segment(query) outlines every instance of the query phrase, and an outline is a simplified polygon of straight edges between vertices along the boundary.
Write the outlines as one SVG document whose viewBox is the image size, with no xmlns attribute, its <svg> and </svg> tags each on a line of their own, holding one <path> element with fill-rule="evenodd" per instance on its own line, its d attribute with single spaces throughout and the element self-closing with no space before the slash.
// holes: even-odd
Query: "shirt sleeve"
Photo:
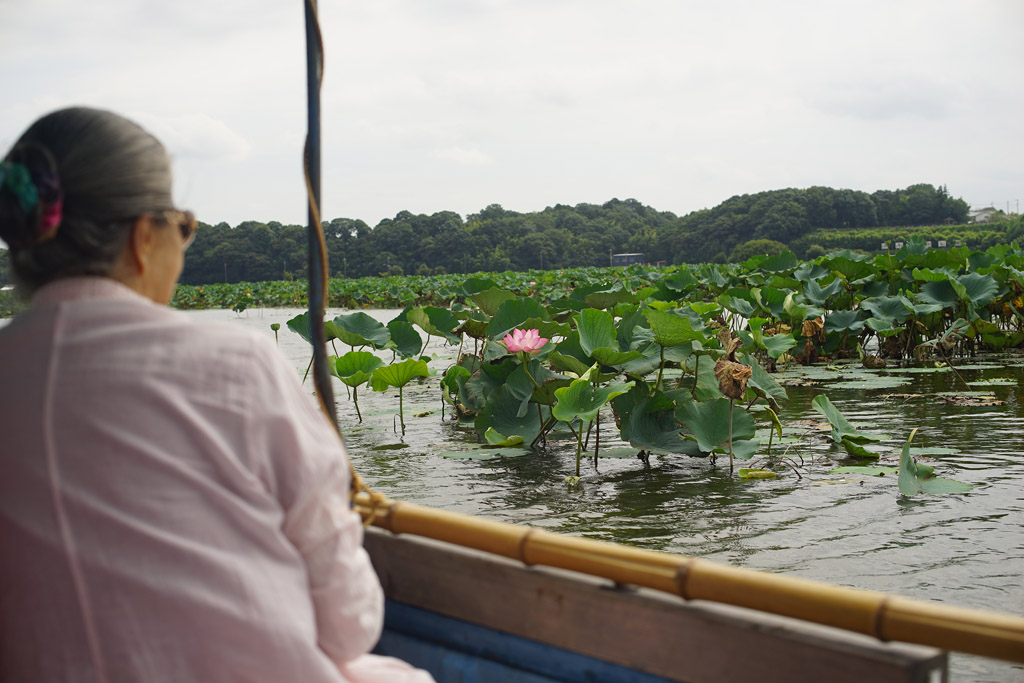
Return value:
<svg viewBox="0 0 1024 683">
<path fill-rule="evenodd" d="M 271 383 L 258 415 L 253 415 L 254 433 L 264 443 L 252 445 L 266 454 L 261 476 L 280 503 L 284 512 L 282 531 L 300 553 L 306 566 L 311 597 L 314 604 L 319 646 L 335 662 L 340 665 L 368 652 L 379 639 L 383 626 L 383 592 L 363 545 L 362 519 L 350 507 L 350 478 L 348 460 L 341 439 L 301 385 L 294 371 L 277 350 L 268 344 L 269 356 L 265 358 L 267 376 Z"/>
</svg>

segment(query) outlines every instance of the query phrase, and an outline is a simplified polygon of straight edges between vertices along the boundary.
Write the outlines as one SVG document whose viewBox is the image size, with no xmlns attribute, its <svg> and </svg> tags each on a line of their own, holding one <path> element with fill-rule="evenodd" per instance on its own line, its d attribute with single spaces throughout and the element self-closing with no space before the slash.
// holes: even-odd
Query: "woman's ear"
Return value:
<svg viewBox="0 0 1024 683">
<path fill-rule="evenodd" d="M 125 249 L 126 264 L 140 276 L 145 275 L 151 265 L 153 250 L 157 247 L 155 232 L 156 228 L 150 216 L 144 215 L 135 219 Z"/>
</svg>

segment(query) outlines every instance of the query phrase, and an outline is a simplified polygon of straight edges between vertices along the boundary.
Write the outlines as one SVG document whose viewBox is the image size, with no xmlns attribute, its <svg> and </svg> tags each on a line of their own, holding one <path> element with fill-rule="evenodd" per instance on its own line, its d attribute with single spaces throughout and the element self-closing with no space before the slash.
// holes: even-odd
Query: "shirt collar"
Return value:
<svg viewBox="0 0 1024 683">
<path fill-rule="evenodd" d="M 143 301 L 150 301 L 121 283 L 108 277 L 90 276 L 63 278 L 49 283 L 38 289 L 31 298 L 32 306 L 48 306 L 70 301 L 89 299 L 113 299 Z"/>
</svg>

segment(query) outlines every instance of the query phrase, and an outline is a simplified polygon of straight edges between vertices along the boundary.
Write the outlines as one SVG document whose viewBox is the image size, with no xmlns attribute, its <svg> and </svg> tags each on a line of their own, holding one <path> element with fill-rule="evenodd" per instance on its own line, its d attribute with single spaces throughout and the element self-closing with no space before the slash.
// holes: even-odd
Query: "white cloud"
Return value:
<svg viewBox="0 0 1024 683">
<path fill-rule="evenodd" d="M 907 0 L 897 3 L 869 0 L 850 5 L 807 0 L 701 3 L 672 0 L 375 0 L 371 3 L 319 3 L 326 57 L 323 97 L 324 217 L 347 216 L 373 223 L 402 211 L 470 213 L 495 202 L 524 212 L 555 203 L 598 202 L 629 196 L 677 215 L 720 202 L 732 195 L 786 186 L 829 185 L 871 190 L 922 182 L 941 183 L 969 201 L 1012 201 L 1024 194 L 1024 174 L 1019 165 L 1024 99 L 1017 72 L 1024 59 L 1024 44 L 1017 34 L 1024 12 L 1017 0 Z M 303 9 L 273 0 L 184 0 L 145 7 L 135 0 L 0 2 L 0 79 L 10 96 L 0 102 L 0 143 L 7 145 L 34 117 L 59 106 L 86 104 L 132 113 L 169 146 L 190 205 L 208 220 L 306 220 L 299 162 L 305 128 Z"/>
</svg>

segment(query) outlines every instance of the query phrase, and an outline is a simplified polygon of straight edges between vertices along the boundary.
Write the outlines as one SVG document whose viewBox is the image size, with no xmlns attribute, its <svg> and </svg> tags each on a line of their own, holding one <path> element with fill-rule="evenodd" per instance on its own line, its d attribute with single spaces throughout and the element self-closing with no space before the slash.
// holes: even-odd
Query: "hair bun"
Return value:
<svg viewBox="0 0 1024 683">
<path fill-rule="evenodd" d="M 52 239 L 57 233 L 63 214 L 63 195 L 59 179 L 52 157 L 43 149 L 35 145 L 23 145 L 13 149 L 6 160 L 0 163 L 0 236 L 13 248 L 21 248 Z"/>
</svg>

